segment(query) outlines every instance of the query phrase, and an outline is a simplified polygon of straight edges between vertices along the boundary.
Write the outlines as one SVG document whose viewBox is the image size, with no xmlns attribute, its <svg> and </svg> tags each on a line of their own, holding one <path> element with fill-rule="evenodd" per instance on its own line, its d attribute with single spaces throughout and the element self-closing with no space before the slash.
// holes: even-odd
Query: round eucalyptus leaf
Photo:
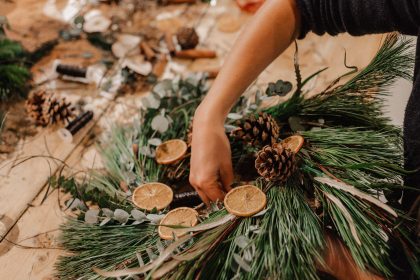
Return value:
<svg viewBox="0 0 420 280">
<path fill-rule="evenodd" d="M 235 244 L 242 249 L 245 249 L 248 245 L 250 242 L 250 241 L 246 236 L 242 235 L 237 237 L 234 240 Z"/>
<path fill-rule="evenodd" d="M 248 263 L 250 263 L 251 262 L 253 258 L 253 254 L 252 254 L 251 250 L 247 249 L 249 250 L 245 250 L 243 255 L 243 259 Z"/>
<path fill-rule="evenodd" d="M 152 130 L 153 129 L 161 133 L 163 133 L 167 131 L 169 127 L 169 123 L 168 119 L 161 115 L 158 115 L 154 117 L 151 123 Z"/>
<path fill-rule="evenodd" d="M 239 255 L 235 253 L 233 256 L 233 257 L 235 261 L 239 266 L 242 269 L 247 272 L 250 272 L 251 270 L 251 268 L 249 264 Z"/>
<path fill-rule="evenodd" d="M 140 155 L 141 154 L 148 157 L 154 157 L 155 155 L 155 151 L 153 150 L 148 146 L 145 146 L 141 147 L 139 151 L 140 151 Z"/>
<path fill-rule="evenodd" d="M 155 224 L 159 224 L 160 220 L 165 216 L 163 215 L 153 214 L 149 214 L 146 216 L 148 220 L 149 220 L 153 223 Z"/>
<path fill-rule="evenodd" d="M 152 91 L 158 95 L 162 98 L 168 96 L 173 89 L 172 81 L 167 79 L 163 80 L 154 86 Z"/>
<path fill-rule="evenodd" d="M 71 210 L 77 209 L 84 210 L 86 209 L 86 207 L 82 201 L 80 199 L 76 198 L 75 199 L 71 199 L 66 202 L 66 207 L 70 209 Z"/>
<path fill-rule="evenodd" d="M 148 140 L 148 144 L 154 146 L 160 146 L 158 145 L 162 144 L 162 140 L 159 138 L 152 138 Z"/>
<path fill-rule="evenodd" d="M 159 98 L 152 94 L 148 94 L 147 96 L 142 99 L 142 103 L 145 108 L 148 109 L 157 109 L 161 106 L 160 105 L 161 102 Z"/>
<path fill-rule="evenodd" d="M 121 224 L 125 224 L 127 222 L 130 215 L 125 211 L 121 209 L 116 209 L 114 212 L 114 219 L 121 223 Z"/>
<path fill-rule="evenodd" d="M 85 222 L 88 224 L 96 224 L 98 221 L 98 215 L 100 210 L 98 209 L 89 209 L 85 214 Z"/>
<path fill-rule="evenodd" d="M 236 113 L 230 113 L 227 115 L 227 119 L 228 118 L 232 120 L 239 120 L 243 118 L 243 115 Z"/>
<path fill-rule="evenodd" d="M 253 216 L 253 217 L 257 217 L 262 216 L 268 211 L 268 208 L 264 209 Z"/>
<path fill-rule="evenodd" d="M 102 213 L 108 218 L 113 218 L 114 212 L 108 208 L 102 208 Z"/>
<path fill-rule="evenodd" d="M 237 126 L 225 124 L 224 126 L 225 130 L 227 133 L 231 133 L 233 131 L 238 128 Z"/>
<path fill-rule="evenodd" d="M 275 83 L 269 83 L 269 84 L 266 90 L 266 94 L 269 96 L 273 96 L 276 95 L 280 96 L 284 96 L 291 91 L 293 87 L 291 83 L 287 81 L 279 80 Z"/>
<path fill-rule="evenodd" d="M 131 216 L 137 221 L 146 221 L 147 219 L 146 215 L 143 212 L 136 209 L 133 209 L 131 212 Z"/>
<path fill-rule="evenodd" d="M 112 220 L 111 218 L 107 217 L 100 223 L 99 227 L 100 226 L 104 226 L 105 225 Z"/>
</svg>

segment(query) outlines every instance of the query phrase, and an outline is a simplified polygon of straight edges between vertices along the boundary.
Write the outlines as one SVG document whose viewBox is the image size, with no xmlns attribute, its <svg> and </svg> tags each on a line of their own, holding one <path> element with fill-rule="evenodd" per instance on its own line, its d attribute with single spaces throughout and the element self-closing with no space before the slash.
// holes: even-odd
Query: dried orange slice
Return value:
<svg viewBox="0 0 420 280">
<path fill-rule="evenodd" d="M 162 219 L 158 228 L 158 233 L 161 238 L 167 240 L 173 239 L 174 235 L 177 237 L 180 237 L 184 235 L 188 232 L 188 228 L 181 228 L 184 227 L 192 227 L 198 224 L 198 215 L 199 215 L 197 211 L 191 208 L 187 207 L 181 207 L 170 211 Z M 178 228 L 173 226 L 183 226 Z"/>
<path fill-rule="evenodd" d="M 288 149 L 295 153 L 298 153 L 302 147 L 304 143 L 304 139 L 302 136 L 298 135 L 293 135 L 281 141 L 281 143 L 283 147 Z"/>
<path fill-rule="evenodd" d="M 267 201 L 266 196 L 262 190 L 252 185 L 245 185 L 233 189 L 225 195 L 224 204 L 228 212 L 234 215 L 242 217 L 250 217 L 264 209 L 266 205 Z"/>
<path fill-rule="evenodd" d="M 150 211 L 155 208 L 158 210 L 161 210 L 167 207 L 172 202 L 173 198 L 173 193 L 172 189 L 168 186 L 164 184 L 154 182 L 156 183 L 148 183 L 138 186 L 134 191 L 132 197 L 133 202 L 138 208 L 143 209 Z"/>
<path fill-rule="evenodd" d="M 156 150 L 156 161 L 160 164 L 171 164 L 179 160 L 186 154 L 187 150 L 187 144 L 185 141 L 178 139 L 174 139 L 165 142 L 158 146 Z"/>
</svg>

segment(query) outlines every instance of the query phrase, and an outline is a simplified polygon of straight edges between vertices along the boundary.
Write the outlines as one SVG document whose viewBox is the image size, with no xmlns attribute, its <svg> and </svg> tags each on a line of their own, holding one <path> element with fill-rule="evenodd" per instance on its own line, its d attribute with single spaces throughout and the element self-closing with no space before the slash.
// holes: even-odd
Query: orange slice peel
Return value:
<svg viewBox="0 0 420 280">
<path fill-rule="evenodd" d="M 285 138 L 282 142 L 281 140 L 281 145 L 285 148 L 289 149 L 290 150 L 295 154 L 299 152 L 302 147 L 304 143 L 304 139 L 302 136 L 298 135 L 292 135 L 292 136 Z"/>
<path fill-rule="evenodd" d="M 227 193 L 224 200 L 224 204 L 227 211 L 232 214 L 236 216 L 243 217 L 249 217 L 254 215 L 258 213 L 264 209 L 266 205 L 267 201 L 266 195 L 264 193 L 261 189 L 255 186 L 251 185 L 245 185 L 233 189 Z"/>
<path fill-rule="evenodd" d="M 172 210 L 165 215 L 160 222 L 158 229 L 158 233 L 161 238 L 166 240 L 170 240 L 174 238 L 174 236 L 181 237 L 188 233 L 188 228 L 197 225 L 198 221 L 198 217 L 199 215 L 197 211 L 191 208 L 187 207 L 181 207 Z"/>
<path fill-rule="evenodd" d="M 182 140 L 178 139 L 173 139 L 160 144 L 156 149 L 156 157 L 155 155 L 156 161 L 160 164 L 165 165 L 172 164 L 178 161 L 184 157 L 187 152 L 188 147 L 186 142 Z"/>
<path fill-rule="evenodd" d="M 150 211 L 154 209 L 161 210 L 169 206 L 173 199 L 173 193 L 172 189 L 168 186 L 161 183 L 154 182 L 152 183 L 148 183 L 138 186 L 133 192 L 132 197 L 132 201 L 134 205 L 141 209 L 145 210 Z"/>
</svg>

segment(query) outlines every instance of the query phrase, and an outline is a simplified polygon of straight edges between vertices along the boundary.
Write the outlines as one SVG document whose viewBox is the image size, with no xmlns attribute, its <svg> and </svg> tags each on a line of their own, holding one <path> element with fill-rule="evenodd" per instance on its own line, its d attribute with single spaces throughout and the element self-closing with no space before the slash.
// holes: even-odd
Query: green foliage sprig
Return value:
<svg viewBox="0 0 420 280">
<path fill-rule="evenodd" d="M 8 39 L 0 39 L 0 100 L 4 101 L 8 100 L 12 98 L 23 97 L 26 95 L 28 89 L 27 84 L 28 79 L 30 78 L 30 74 L 29 70 L 25 67 L 24 62 L 25 53 L 20 44 L 12 41 Z"/>
</svg>

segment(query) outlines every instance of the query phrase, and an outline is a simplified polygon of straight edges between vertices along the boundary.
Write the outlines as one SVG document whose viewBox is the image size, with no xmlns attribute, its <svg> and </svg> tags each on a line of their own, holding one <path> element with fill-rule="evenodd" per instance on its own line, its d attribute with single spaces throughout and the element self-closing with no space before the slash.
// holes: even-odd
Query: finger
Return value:
<svg viewBox="0 0 420 280">
<path fill-rule="evenodd" d="M 234 180 L 234 175 L 233 170 L 232 163 L 230 160 L 221 168 L 220 173 L 220 179 L 222 183 L 223 187 L 226 192 L 229 192 L 232 188 L 231 186 Z"/>
<path fill-rule="evenodd" d="M 205 193 L 208 198 L 212 201 L 214 202 L 219 201 L 223 201 L 225 194 L 225 193 L 223 190 L 221 185 L 217 182 L 213 183 L 205 186 L 206 187 L 201 189 L 205 189 Z"/>
<path fill-rule="evenodd" d="M 205 193 L 199 189 L 196 189 L 196 190 L 200 197 L 203 202 L 207 205 L 211 204 L 210 203 L 210 200 L 209 199 Z"/>
</svg>

